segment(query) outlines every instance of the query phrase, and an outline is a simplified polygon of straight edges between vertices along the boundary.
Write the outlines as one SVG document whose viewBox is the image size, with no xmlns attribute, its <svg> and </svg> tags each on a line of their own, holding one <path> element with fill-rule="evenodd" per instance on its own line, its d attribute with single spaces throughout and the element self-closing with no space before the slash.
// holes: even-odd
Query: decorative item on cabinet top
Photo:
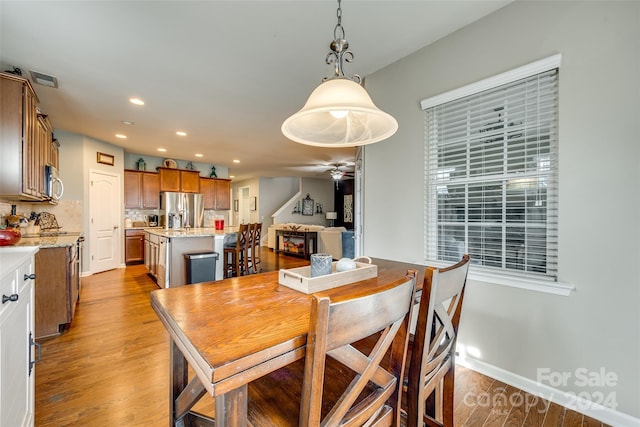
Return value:
<svg viewBox="0 0 640 427">
<path fill-rule="evenodd" d="M 165 159 L 163 162 L 163 166 L 167 168 L 172 168 L 174 169 L 178 167 L 176 161 L 172 159 Z"/>
</svg>

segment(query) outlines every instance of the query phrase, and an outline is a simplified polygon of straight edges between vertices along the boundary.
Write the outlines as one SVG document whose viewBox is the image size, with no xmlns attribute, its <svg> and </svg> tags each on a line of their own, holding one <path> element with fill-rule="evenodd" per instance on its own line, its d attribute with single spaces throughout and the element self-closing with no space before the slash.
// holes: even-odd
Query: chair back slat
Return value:
<svg viewBox="0 0 640 427">
<path fill-rule="evenodd" d="M 400 330 L 408 328 L 407 318 L 413 300 L 415 288 L 415 274 L 395 282 L 386 289 L 380 292 L 333 303 L 327 296 L 314 295 L 312 300 L 311 327 L 308 335 L 301 409 L 300 426 L 358 426 L 385 420 L 392 422 L 394 409 L 398 407 L 399 400 L 388 405 L 393 396 L 398 396 L 399 381 L 397 376 L 382 368 L 380 364 L 397 336 L 405 337 L 406 333 L 398 334 Z M 321 420 L 322 406 L 322 390 L 327 356 L 353 370 L 356 374 L 329 412 Z M 368 354 L 363 354 L 350 344 L 379 332 L 376 344 Z M 363 398 L 364 391 L 369 393 Z"/>
<path fill-rule="evenodd" d="M 329 338 L 327 346 L 329 350 L 355 341 L 360 337 L 367 337 L 380 330 L 384 327 L 404 317 L 406 313 L 406 308 L 403 303 L 408 296 L 407 292 L 414 292 L 401 287 L 397 287 L 385 292 L 387 300 L 381 300 L 377 294 L 370 295 L 356 300 L 335 303 L 331 305 L 330 318 L 327 331 Z M 373 311 L 375 316 L 370 315 Z"/>
<path fill-rule="evenodd" d="M 418 313 L 412 351 L 410 355 L 407 392 L 407 425 L 422 425 L 423 421 L 430 425 L 453 426 L 453 374 L 455 367 L 455 346 L 469 265 L 469 256 L 465 255 L 461 261 L 449 267 L 441 269 L 430 267 L 426 268 L 421 298 Z M 427 398 L 437 389 L 444 380 L 444 390 L 452 394 L 442 397 L 436 406 L 444 405 L 443 417 L 436 417 L 436 413 L 427 413 L 426 406 Z M 436 410 L 439 416 L 441 411 Z"/>
</svg>

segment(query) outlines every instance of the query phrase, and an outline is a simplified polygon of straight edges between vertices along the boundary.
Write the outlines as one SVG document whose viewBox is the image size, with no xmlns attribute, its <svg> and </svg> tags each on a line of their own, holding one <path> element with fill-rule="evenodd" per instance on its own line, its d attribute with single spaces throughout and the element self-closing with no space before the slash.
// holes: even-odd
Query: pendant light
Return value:
<svg viewBox="0 0 640 427">
<path fill-rule="evenodd" d="M 349 46 L 341 22 L 342 13 L 341 0 L 338 0 L 337 17 L 338 21 L 334 31 L 334 39 L 330 45 L 331 52 L 326 57 L 326 63 L 334 66 L 334 75 L 327 78 L 312 92 L 302 109 L 284 121 L 281 130 L 286 137 L 296 142 L 308 145 L 324 147 L 350 147 L 374 143 L 390 137 L 397 131 L 398 125 L 396 120 L 389 114 L 377 108 L 364 88 L 361 84 L 362 78 L 356 74 L 351 78 L 345 77 L 343 70 L 343 61 L 351 62 L 354 54 L 348 50 Z"/>
</svg>

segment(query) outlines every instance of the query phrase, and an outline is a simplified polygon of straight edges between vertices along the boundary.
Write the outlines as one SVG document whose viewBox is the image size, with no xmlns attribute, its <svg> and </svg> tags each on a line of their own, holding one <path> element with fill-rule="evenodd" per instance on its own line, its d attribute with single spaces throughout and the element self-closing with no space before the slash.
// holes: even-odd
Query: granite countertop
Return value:
<svg viewBox="0 0 640 427">
<path fill-rule="evenodd" d="M 22 237 L 19 242 L 11 247 L 23 247 L 36 246 L 42 248 L 68 247 L 75 245 L 80 236 L 79 232 L 78 234 L 52 235 L 28 237 Z"/>
<path fill-rule="evenodd" d="M 153 227 L 147 226 L 133 226 L 129 227 L 125 227 L 125 230 L 161 230 L 165 228 L 162 226 L 157 226 Z"/>
<path fill-rule="evenodd" d="M 218 236 L 223 237 L 228 234 L 237 232 L 237 227 L 225 227 L 225 230 L 217 230 L 214 228 L 192 228 L 188 230 L 184 229 L 144 228 L 145 230 L 151 234 L 157 235 L 163 237 L 175 238 L 190 237 L 214 237 Z"/>
</svg>

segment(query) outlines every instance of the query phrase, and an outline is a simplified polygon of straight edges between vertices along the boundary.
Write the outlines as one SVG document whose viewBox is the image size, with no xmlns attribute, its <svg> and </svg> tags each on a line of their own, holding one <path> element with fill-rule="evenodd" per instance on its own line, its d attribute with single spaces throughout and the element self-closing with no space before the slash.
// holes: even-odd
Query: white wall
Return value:
<svg viewBox="0 0 640 427">
<path fill-rule="evenodd" d="M 571 373 L 567 383 L 555 387 L 566 392 L 583 392 L 597 399 L 597 391 L 614 397 L 618 412 L 640 419 L 640 226 L 637 213 L 640 209 L 640 144 L 636 133 L 640 109 L 640 2 L 539 2 L 517 1 L 366 78 L 368 88 L 376 104 L 399 119 L 399 131 L 391 139 L 365 148 L 364 251 L 367 255 L 423 263 L 424 119 L 418 103 L 424 99 L 560 52 L 563 56 L 560 72 L 559 147 L 560 208 L 559 213 L 559 280 L 575 285 L 576 291 L 565 297 L 470 281 L 467 289 L 458 348 L 475 348 L 477 360 L 536 382 L 538 369 Z M 580 386 L 575 369 L 597 372 L 602 368 L 618 377 L 614 386 Z"/>
<path fill-rule="evenodd" d="M 334 206 L 333 189 L 334 184 L 332 180 L 328 179 L 318 179 L 304 178 L 301 181 L 300 194 L 296 199 L 292 200 L 278 216 L 274 219 L 273 223 L 294 223 L 303 224 L 326 225 L 325 212 L 333 210 Z M 299 201 L 302 206 L 301 200 L 307 197 L 307 193 L 314 202 L 314 215 L 303 215 L 299 213 L 295 214 L 293 212 L 295 206 Z M 323 210 L 323 214 L 315 214 L 315 204 L 321 203 Z"/>
<path fill-rule="evenodd" d="M 300 179 L 296 177 L 260 177 L 260 198 L 259 202 L 262 218 L 263 228 L 264 230 L 273 224 L 273 220 L 272 215 L 299 190 L 299 185 Z"/>
<path fill-rule="evenodd" d="M 293 222 L 303 224 L 309 224 L 326 225 L 325 214 L 328 210 L 332 210 L 334 205 L 333 198 L 333 181 L 328 179 L 318 179 L 291 177 L 279 177 L 275 178 L 261 177 L 232 183 L 232 191 L 233 199 L 239 199 L 239 189 L 243 187 L 249 187 L 250 196 L 256 195 L 258 199 L 258 212 L 250 212 L 252 222 L 262 222 L 264 230 L 274 223 L 282 223 Z M 306 197 L 307 192 L 314 201 L 323 205 L 323 213 L 310 216 L 292 213 L 296 202 Z M 302 194 L 285 208 L 274 220 L 271 216 L 293 197 L 299 190 Z M 238 212 L 232 212 L 234 219 L 234 224 L 238 224 Z"/>
<path fill-rule="evenodd" d="M 62 202 L 77 202 L 82 216 L 81 229 L 85 238 L 82 265 L 82 274 L 86 275 L 89 271 L 91 250 L 90 243 L 89 191 L 90 183 L 89 175 L 91 170 L 103 171 L 122 176 L 124 167 L 124 153 L 122 148 L 117 146 L 82 135 L 55 129 L 55 135 L 61 145 L 60 150 L 60 174 L 65 186 L 65 190 Z M 97 152 L 114 155 L 114 166 L 97 163 Z M 117 240 L 121 245 L 121 264 L 124 265 L 124 239 L 122 235 Z M 120 211 L 124 211 L 124 200 L 121 196 L 121 200 L 112 201 L 120 206 Z M 70 230 L 76 230 L 76 226 L 64 226 Z M 121 179 L 121 192 L 123 195 L 123 179 Z M 119 230 L 123 229 L 124 224 L 122 223 Z"/>
</svg>

